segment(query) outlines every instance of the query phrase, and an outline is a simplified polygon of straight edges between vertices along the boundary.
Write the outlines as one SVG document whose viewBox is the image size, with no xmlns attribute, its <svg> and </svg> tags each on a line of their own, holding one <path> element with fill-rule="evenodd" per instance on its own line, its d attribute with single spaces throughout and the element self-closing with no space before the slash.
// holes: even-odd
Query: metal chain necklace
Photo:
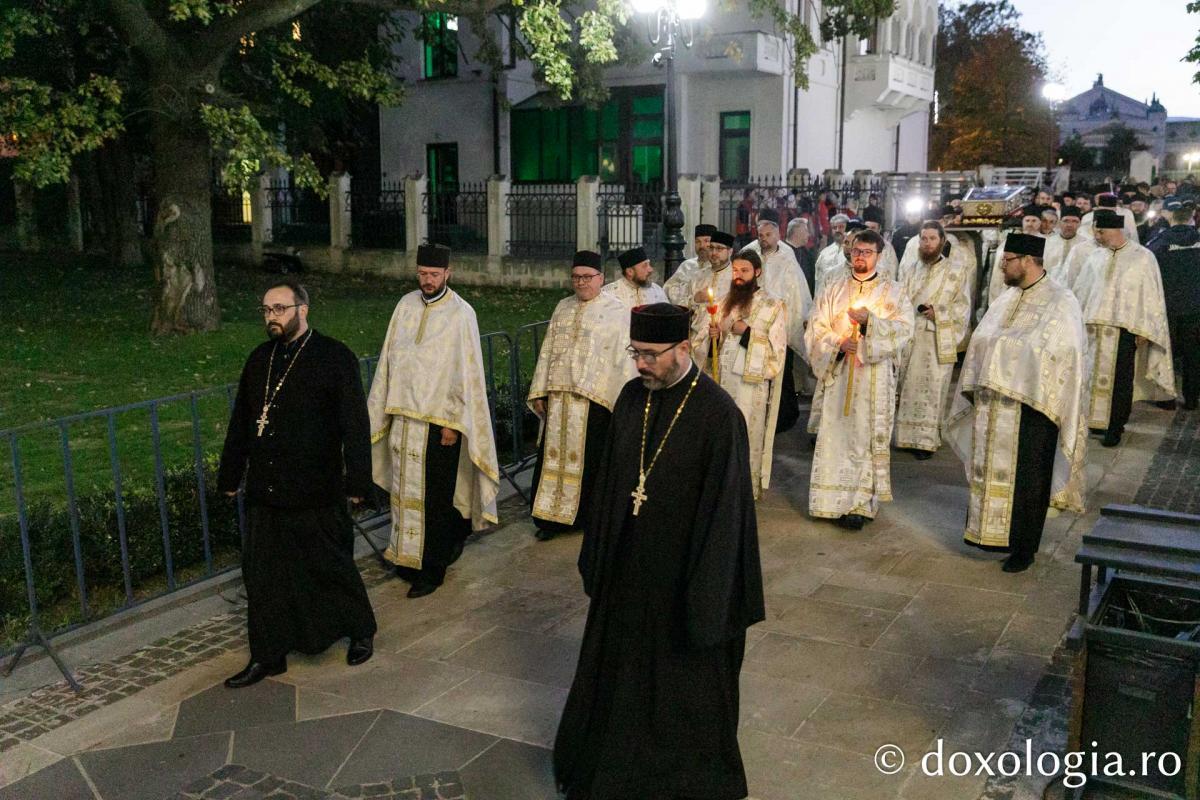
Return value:
<svg viewBox="0 0 1200 800">
<path fill-rule="evenodd" d="M 274 344 L 269 362 L 266 385 L 264 389 L 264 402 L 261 415 L 256 421 L 257 427 L 257 437 L 262 437 L 265 429 L 269 423 L 268 413 L 293 366 L 298 360 L 301 353 L 313 333 L 311 329 L 301 343 L 296 353 L 276 385 L 272 393 L 271 388 L 271 375 L 273 367 L 273 362 L 278 346 L 278 342 Z"/>
<path fill-rule="evenodd" d="M 676 410 L 670 423 L 651 460 L 649 467 L 645 467 L 645 455 L 648 430 L 648 422 L 653 390 L 648 393 L 644 411 L 640 453 L 639 454 L 639 479 L 637 487 L 630 493 L 633 500 L 633 516 L 638 516 L 642 504 L 649 499 L 645 491 L 645 484 L 648 477 L 664 447 L 666 441 L 673 429 L 700 378 L 700 374 L 698 370 L 696 376 L 691 383 L 682 401 Z"/>
</svg>

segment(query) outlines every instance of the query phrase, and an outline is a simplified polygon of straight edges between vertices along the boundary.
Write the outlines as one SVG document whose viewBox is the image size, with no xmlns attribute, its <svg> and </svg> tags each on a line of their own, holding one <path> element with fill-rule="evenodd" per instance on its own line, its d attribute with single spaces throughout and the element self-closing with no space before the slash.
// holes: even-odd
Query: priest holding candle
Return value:
<svg viewBox="0 0 1200 800">
<path fill-rule="evenodd" d="M 901 284 L 877 274 L 877 261 L 886 243 L 875 231 L 862 231 L 856 236 L 851 251 L 852 274 L 830 282 L 817 297 L 805 337 L 809 360 L 819 385 L 814 397 L 810 429 L 818 432 L 810 486 L 810 513 L 815 517 L 835 520 L 840 526 L 857 531 L 877 515 L 879 501 L 890 500 L 890 446 L 896 403 L 896 377 L 898 360 L 913 336 L 914 309 Z"/>
</svg>

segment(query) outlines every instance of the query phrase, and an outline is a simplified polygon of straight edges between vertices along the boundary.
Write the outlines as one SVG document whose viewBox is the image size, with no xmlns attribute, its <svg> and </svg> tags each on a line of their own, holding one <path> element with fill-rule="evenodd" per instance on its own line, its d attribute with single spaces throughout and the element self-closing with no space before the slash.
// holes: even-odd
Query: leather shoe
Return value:
<svg viewBox="0 0 1200 800">
<path fill-rule="evenodd" d="M 414 599 L 424 597 L 431 594 L 437 590 L 441 584 L 425 580 L 416 580 L 413 584 L 407 594 L 407 598 Z"/>
<path fill-rule="evenodd" d="M 851 530 L 862 530 L 868 520 L 864 516 L 857 514 L 842 515 L 835 523 L 840 527 Z"/>
<path fill-rule="evenodd" d="M 1172 411 L 1176 410 L 1176 400 L 1171 400 L 1155 402 L 1154 405 L 1158 408 L 1164 410 Z"/>
<path fill-rule="evenodd" d="M 369 636 L 361 639 L 352 639 L 348 647 L 346 661 L 349 666 L 357 666 L 363 664 L 373 656 L 373 637 Z"/>
<path fill-rule="evenodd" d="M 413 583 L 420 577 L 420 570 L 415 568 L 397 565 L 394 569 L 396 577 L 409 583 Z"/>
<path fill-rule="evenodd" d="M 244 688 L 255 684 L 270 676 L 280 675 L 287 671 L 286 660 L 285 658 L 274 664 L 264 664 L 260 662 L 252 662 L 240 672 L 224 681 L 226 687 L 232 689 Z"/>
<path fill-rule="evenodd" d="M 933 452 L 923 450 L 915 449 L 912 451 L 916 460 L 922 461 L 931 459 L 933 455 Z"/>
<path fill-rule="evenodd" d="M 452 551 L 449 562 L 450 565 L 454 564 L 461 556 L 464 549 L 464 542 L 458 541 Z"/>
<path fill-rule="evenodd" d="M 1002 565 L 1002 570 L 1007 573 L 1019 573 L 1025 571 L 1033 564 L 1034 560 L 1032 557 L 1027 558 L 1017 556 L 1015 553 L 1007 557 Z"/>
<path fill-rule="evenodd" d="M 556 537 L 556 532 L 542 529 L 535 530 L 535 538 L 540 541 L 548 541 Z"/>
<path fill-rule="evenodd" d="M 1101 443 L 1101 447 L 1110 448 L 1120 445 L 1121 441 L 1121 433 L 1108 432 L 1104 434 Z"/>
</svg>

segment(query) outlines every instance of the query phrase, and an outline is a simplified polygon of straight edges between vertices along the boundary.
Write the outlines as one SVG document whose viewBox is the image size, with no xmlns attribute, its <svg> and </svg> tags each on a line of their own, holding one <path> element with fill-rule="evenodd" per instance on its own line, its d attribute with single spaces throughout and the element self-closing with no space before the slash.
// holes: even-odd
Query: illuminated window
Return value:
<svg viewBox="0 0 1200 800">
<path fill-rule="evenodd" d="M 439 12 L 431 12 L 423 15 L 423 21 L 420 37 L 423 43 L 424 68 L 423 75 L 426 79 L 444 78 L 458 76 L 458 21 L 456 16 Z"/>
</svg>

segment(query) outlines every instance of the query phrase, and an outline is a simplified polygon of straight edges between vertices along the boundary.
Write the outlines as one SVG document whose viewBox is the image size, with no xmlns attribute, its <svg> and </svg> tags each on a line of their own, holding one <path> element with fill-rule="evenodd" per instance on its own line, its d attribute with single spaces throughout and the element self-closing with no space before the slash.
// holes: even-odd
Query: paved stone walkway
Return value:
<svg viewBox="0 0 1200 800">
<path fill-rule="evenodd" d="M 343 644 L 318 657 L 293 657 L 286 674 L 235 693 L 219 685 L 246 662 L 240 614 L 223 614 L 115 661 L 79 670 L 86 692 L 76 697 L 60 683 L 0 707 L 0 800 L 161 800 L 165 798 L 366 797 L 494 800 L 555 798 L 548 752 L 574 668 L 587 608 L 575 567 L 579 537 L 537 543 L 526 519 L 471 542 L 443 588 L 427 599 L 407 600 L 404 586 L 370 565 L 366 574 L 380 626 L 374 659 L 358 669 L 345 667 Z M 1040 797 L 1041 783 L 924 777 L 913 767 L 939 738 L 947 750 L 1010 750 L 1027 735 L 1052 744 L 1059 733 L 1067 670 L 1058 645 L 1071 619 L 1078 582 L 1072 555 L 1102 504 L 1134 499 L 1172 416 L 1140 404 L 1121 449 L 1092 448 L 1089 459 L 1092 512 L 1080 519 L 1066 514 L 1050 519 L 1036 567 L 1016 577 L 999 571 L 1000 556 L 980 553 L 960 541 L 967 494 L 960 464 L 947 451 L 924 463 L 893 454 L 895 499 L 865 531 L 855 534 L 806 517 L 810 449 L 799 431 L 780 439 L 773 487 L 760 503 L 759 520 L 769 619 L 750 631 L 742 684 L 742 748 L 755 800 L 839 800 Z M 903 751 L 907 766 L 893 776 L 875 769 L 873 754 L 887 742 Z"/>
</svg>

